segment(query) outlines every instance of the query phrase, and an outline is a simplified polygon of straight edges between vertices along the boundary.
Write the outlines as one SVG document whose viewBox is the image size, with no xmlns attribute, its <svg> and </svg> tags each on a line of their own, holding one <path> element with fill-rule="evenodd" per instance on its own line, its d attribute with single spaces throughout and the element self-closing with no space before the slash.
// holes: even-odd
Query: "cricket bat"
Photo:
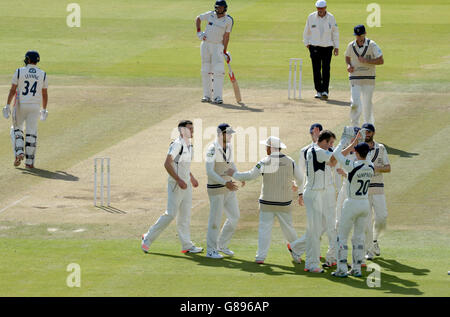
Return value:
<svg viewBox="0 0 450 317">
<path fill-rule="evenodd" d="M 234 91 L 235 97 L 237 102 L 240 103 L 242 99 L 241 100 L 241 95 L 239 87 L 236 79 L 231 67 L 230 63 L 227 63 L 229 71 L 229 75 Z"/>
</svg>

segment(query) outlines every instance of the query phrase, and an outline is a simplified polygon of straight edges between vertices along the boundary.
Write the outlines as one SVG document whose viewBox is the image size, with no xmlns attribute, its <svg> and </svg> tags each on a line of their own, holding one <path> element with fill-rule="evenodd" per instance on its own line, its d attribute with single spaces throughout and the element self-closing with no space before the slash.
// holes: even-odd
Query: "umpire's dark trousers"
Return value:
<svg viewBox="0 0 450 317">
<path fill-rule="evenodd" d="M 309 47 L 310 55 L 312 63 L 313 70 L 313 74 L 315 89 L 318 92 L 329 92 L 330 70 L 331 59 L 332 57 L 333 46 L 325 47 L 316 46 L 310 45 Z"/>
</svg>

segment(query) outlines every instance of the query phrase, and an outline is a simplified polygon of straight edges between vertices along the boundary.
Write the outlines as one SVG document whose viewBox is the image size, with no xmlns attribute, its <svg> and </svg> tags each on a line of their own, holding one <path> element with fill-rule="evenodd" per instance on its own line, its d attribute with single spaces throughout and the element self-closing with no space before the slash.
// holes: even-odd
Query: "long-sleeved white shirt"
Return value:
<svg viewBox="0 0 450 317">
<path fill-rule="evenodd" d="M 303 41 L 306 46 L 311 45 L 316 46 L 327 47 L 332 46 L 335 48 L 339 48 L 339 32 L 338 27 L 336 21 L 334 17 L 331 13 L 327 12 L 323 18 L 319 16 L 317 12 L 313 12 L 308 16 L 304 30 L 303 37 Z"/>
</svg>

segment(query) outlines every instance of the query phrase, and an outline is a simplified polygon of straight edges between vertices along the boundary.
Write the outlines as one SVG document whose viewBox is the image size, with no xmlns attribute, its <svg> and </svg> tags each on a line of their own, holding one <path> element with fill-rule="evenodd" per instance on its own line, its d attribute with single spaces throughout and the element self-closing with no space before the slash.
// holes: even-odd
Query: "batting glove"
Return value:
<svg viewBox="0 0 450 317">
<path fill-rule="evenodd" d="M 197 37 L 201 40 L 206 40 L 206 33 L 204 32 L 197 32 Z"/>
<path fill-rule="evenodd" d="M 7 120 L 9 117 L 11 112 L 10 109 L 10 105 L 8 104 L 3 108 L 2 113 L 3 111 L 3 115 Z"/>
<path fill-rule="evenodd" d="M 48 111 L 46 109 L 42 109 L 40 112 L 40 119 L 41 121 L 45 121 L 48 115 Z"/>
<path fill-rule="evenodd" d="M 224 57 L 227 63 L 230 63 L 231 61 L 231 54 L 229 52 L 225 52 L 224 50 Z"/>
</svg>

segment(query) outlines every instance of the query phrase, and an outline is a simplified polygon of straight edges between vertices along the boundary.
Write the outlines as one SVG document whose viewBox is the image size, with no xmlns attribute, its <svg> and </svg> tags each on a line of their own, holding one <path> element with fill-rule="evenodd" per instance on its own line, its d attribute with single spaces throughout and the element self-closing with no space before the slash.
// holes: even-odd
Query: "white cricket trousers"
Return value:
<svg viewBox="0 0 450 317">
<path fill-rule="evenodd" d="M 181 189 L 176 183 L 170 182 L 168 184 L 168 196 L 167 209 L 163 215 L 159 217 L 155 224 L 149 228 L 148 232 L 144 238 L 148 241 L 150 246 L 153 243 L 167 226 L 176 218 L 178 236 L 182 246 L 182 250 L 190 249 L 193 245 L 190 239 L 190 223 L 192 200 L 192 187 L 190 183 L 186 182 L 188 186 L 185 190 Z"/>
<path fill-rule="evenodd" d="M 297 240 L 297 235 L 293 225 L 292 213 L 289 211 L 260 211 L 259 219 L 258 240 L 258 248 L 255 260 L 258 261 L 263 261 L 267 256 L 270 245 L 271 239 L 271 235 L 274 221 L 275 217 L 278 218 L 279 223 L 284 236 L 288 243 L 291 243 Z"/>
<path fill-rule="evenodd" d="M 337 244 L 336 240 L 337 236 L 336 225 L 336 191 L 333 185 L 328 185 L 325 190 L 324 201 L 324 205 L 322 217 L 322 226 L 321 237 L 326 231 L 327 235 L 329 244 L 328 250 L 326 256 L 326 261 L 331 262 L 336 262 L 336 254 Z"/>
<path fill-rule="evenodd" d="M 350 232 L 353 227 L 352 248 L 352 268 L 356 270 L 361 270 L 361 265 L 364 259 L 364 250 L 365 230 L 369 213 L 370 207 L 368 199 L 353 199 L 347 198 L 344 202 L 341 217 L 339 223 L 337 242 L 338 244 L 337 258 L 338 262 L 337 270 L 341 272 L 347 272 L 347 264 L 348 248 L 347 243 Z"/>
<path fill-rule="evenodd" d="M 13 144 L 14 156 L 26 153 L 26 159 L 25 163 L 30 165 L 34 164 L 35 155 L 37 143 L 37 131 L 40 112 L 40 104 L 30 103 L 18 103 L 14 108 L 16 120 L 15 125 L 11 127 L 11 135 Z M 23 136 L 25 131 L 25 137 Z"/>
<path fill-rule="evenodd" d="M 325 201 L 326 197 L 325 190 L 313 190 L 306 188 L 303 195 L 304 202 L 306 209 L 307 218 L 306 241 L 306 250 L 305 269 L 312 270 L 320 267 L 320 238 L 323 227 L 323 216 L 325 213 L 324 208 L 326 205 Z"/>
<path fill-rule="evenodd" d="M 240 216 L 240 212 L 236 192 L 232 191 L 228 191 L 226 194 L 209 195 L 210 207 L 210 212 L 208 224 L 207 241 L 207 252 L 223 248 L 227 248 L 230 241 L 237 227 L 238 221 Z M 227 218 L 219 235 L 219 230 L 221 223 L 223 211 L 225 212 Z"/>
<path fill-rule="evenodd" d="M 359 121 L 362 112 L 363 115 L 363 123 L 369 123 L 374 124 L 374 119 L 372 99 L 374 89 L 376 85 L 358 85 L 351 82 L 351 106 L 350 117 L 352 126 L 360 126 Z"/>
<path fill-rule="evenodd" d="M 222 96 L 225 72 L 224 69 L 224 57 L 223 52 L 224 46 L 220 43 L 213 43 L 205 41 L 202 41 L 200 46 L 201 58 L 201 68 L 203 88 L 203 92 L 205 97 L 220 98 L 222 101 Z M 212 90 L 213 92 L 213 96 L 211 96 Z"/>
<path fill-rule="evenodd" d="M 370 250 L 372 245 L 372 241 L 378 240 L 381 234 L 386 228 L 388 214 L 385 196 L 384 194 L 380 194 L 372 195 L 369 194 L 370 211 L 369 213 L 366 231 L 366 250 Z"/>
<path fill-rule="evenodd" d="M 339 227 L 339 223 L 341 216 L 343 204 L 346 198 L 347 198 L 346 187 L 348 185 L 347 182 L 344 182 L 338 194 L 336 205 L 336 232 L 337 232 Z"/>
</svg>

